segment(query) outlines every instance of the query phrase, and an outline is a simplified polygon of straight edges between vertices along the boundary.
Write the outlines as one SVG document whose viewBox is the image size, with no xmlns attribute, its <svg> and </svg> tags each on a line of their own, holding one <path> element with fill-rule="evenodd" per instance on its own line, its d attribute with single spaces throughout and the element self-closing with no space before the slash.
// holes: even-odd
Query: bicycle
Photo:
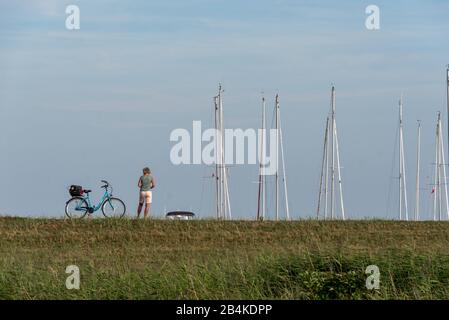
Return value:
<svg viewBox="0 0 449 320">
<path fill-rule="evenodd" d="M 105 189 L 103 197 L 97 205 L 92 205 L 89 194 L 92 190 L 85 190 L 80 186 L 72 185 L 69 191 L 72 198 L 66 202 L 65 211 L 66 215 L 71 219 L 81 219 L 89 213 L 89 215 L 97 211 L 101 208 L 103 215 L 107 218 L 114 218 L 112 217 L 120 218 L 124 216 L 126 211 L 126 207 L 123 201 L 118 198 L 112 196 L 112 187 L 105 179 L 100 181 L 105 184 L 100 187 Z M 111 191 L 108 191 L 109 187 Z"/>
</svg>

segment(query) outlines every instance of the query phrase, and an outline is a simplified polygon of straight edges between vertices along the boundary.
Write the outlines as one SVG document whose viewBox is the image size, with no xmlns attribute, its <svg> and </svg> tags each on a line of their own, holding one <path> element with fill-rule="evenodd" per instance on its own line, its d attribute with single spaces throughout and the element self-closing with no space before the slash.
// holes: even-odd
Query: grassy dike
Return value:
<svg viewBox="0 0 449 320">
<path fill-rule="evenodd" d="M 449 299 L 449 222 L 339 221 L 255 222 L 247 221 L 173 221 L 157 220 L 147 221 L 98 219 L 78 221 L 2 217 L 0 221 L 0 299 Z M 65 269 L 69 265 L 78 265 L 81 276 L 81 290 L 68 290 L 65 285 L 66 277 Z M 366 290 L 366 266 L 375 264 L 380 268 L 380 290 Z"/>
</svg>

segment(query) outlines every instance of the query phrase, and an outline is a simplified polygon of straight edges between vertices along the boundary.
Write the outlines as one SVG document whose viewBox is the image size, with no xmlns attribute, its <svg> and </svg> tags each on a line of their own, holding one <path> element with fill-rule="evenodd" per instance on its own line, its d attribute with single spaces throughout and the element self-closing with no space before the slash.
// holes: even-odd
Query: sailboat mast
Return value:
<svg viewBox="0 0 449 320">
<path fill-rule="evenodd" d="M 336 87 L 332 86 L 331 99 L 332 106 L 331 115 L 331 169 L 331 192 L 330 196 L 331 214 L 331 219 L 335 219 L 335 88 Z"/>
<path fill-rule="evenodd" d="M 399 102 L 399 127 L 400 125 L 399 134 L 399 184 L 399 219 L 402 220 L 402 199 L 403 195 L 402 188 L 402 177 L 403 179 L 402 172 L 402 96 Z"/>
<path fill-rule="evenodd" d="M 415 207 L 415 211 L 414 218 L 415 216 L 415 221 L 419 221 L 420 209 L 420 168 L 421 148 L 421 123 L 418 119 L 418 128 L 417 149 L 417 163 L 416 180 L 415 198 L 416 200 Z"/>
<path fill-rule="evenodd" d="M 330 219 L 336 219 L 338 215 L 338 208 L 341 213 L 341 218 L 345 221 L 345 212 L 343 192 L 340 156 L 338 134 L 336 118 L 336 100 L 335 87 L 332 85 L 331 96 L 331 107 L 330 114 L 327 115 L 324 139 L 322 165 L 321 163 L 320 185 L 318 197 L 317 216 L 318 218 L 320 214 L 322 200 L 324 200 L 324 219 L 328 219 L 328 212 L 330 207 Z M 338 183 L 338 191 L 336 188 L 336 183 Z M 338 200 L 339 202 L 339 207 L 336 207 Z M 337 198 L 337 191 L 339 197 Z"/>
<path fill-rule="evenodd" d="M 433 220 L 436 221 L 437 219 L 437 193 L 439 192 L 438 177 L 439 173 L 438 169 L 439 165 L 439 141 L 440 143 L 439 134 L 439 121 L 437 120 L 436 130 L 435 137 L 435 161 L 433 189 L 432 191 L 433 197 L 432 210 L 433 208 Z"/>
<path fill-rule="evenodd" d="M 441 163 L 443 178 L 442 178 L 445 194 L 444 193 L 445 198 L 446 218 L 448 218 L 449 220 L 449 203 L 447 185 L 446 180 L 447 182 L 446 167 L 444 149 L 444 141 L 442 132 L 443 130 L 442 121 L 440 116 L 440 126 L 439 124 L 440 130 L 440 136 L 441 156 Z"/>
<path fill-rule="evenodd" d="M 405 220 L 408 220 L 408 204 L 406 184 L 405 161 L 404 143 L 403 126 L 403 100 L 401 94 L 401 98 L 399 102 L 399 126 L 400 124 L 399 143 L 400 155 L 399 160 L 400 164 L 399 173 L 400 194 L 399 205 L 399 214 L 401 221 L 403 217 L 402 202 L 404 205 Z"/>
<path fill-rule="evenodd" d="M 219 116 L 220 144 L 220 186 L 221 192 L 220 196 L 221 200 L 220 206 L 221 214 L 221 218 L 226 219 L 226 209 L 225 180 L 225 176 L 226 174 L 225 169 L 225 165 L 224 158 L 225 160 L 224 149 L 224 133 L 223 126 L 224 128 L 223 113 L 222 88 L 221 84 L 219 86 L 219 110 L 220 118 Z"/>
<path fill-rule="evenodd" d="M 448 153 L 449 151 L 449 65 L 447 65 L 447 71 L 446 69 L 447 75 L 447 107 L 447 111 L 448 121 L 447 125 L 448 129 Z M 448 161 L 449 159 L 449 154 L 448 156 Z"/>
<path fill-rule="evenodd" d="M 220 219 L 220 199 L 219 195 L 220 195 L 219 189 L 220 185 L 219 176 L 219 161 L 220 153 L 218 152 L 219 148 L 219 135 L 217 135 L 215 139 L 215 176 L 216 198 L 216 213 L 217 219 Z M 218 104 L 218 96 L 215 96 L 214 99 L 215 128 L 215 132 L 218 133 L 218 121 L 219 116 L 218 109 L 219 109 Z"/>
<path fill-rule="evenodd" d="M 442 221 L 441 220 L 442 216 L 442 187 L 444 183 L 444 182 L 441 177 L 442 173 L 441 174 L 443 164 L 442 161 L 442 151 L 441 140 L 442 142 L 441 135 L 442 132 L 441 127 L 441 115 L 439 111 L 438 113 L 438 131 L 437 135 L 438 143 L 438 152 L 437 150 L 438 156 L 438 191 L 439 189 L 438 196 L 438 220 Z"/>
<path fill-rule="evenodd" d="M 261 201 L 262 183 L 262 171 L 261 173 L 262 167 L 262 163 L 260 163 L 259 166 L 259 172 L 258 185 L 259 183 L 258 192 L 258 200 L 257 209 L 256 220 L 260 220 L 261 214 Z M 259 161 L 261 161 L 260 159 Z"/>
<path fill-rule="evenodd" d="M 215 173 L 217 181 L 216 183 L 217 215 L 217 219 L 231 219 L 231 213 L 229 197 L 228 182 L 228 174 L 225 163 L 225 134 L 223 112 L 223 102 L 222 95 L 223 91 L 220 83 L 218 95 L 215 98 L 215 122 L 217 138 L 216 139 L 216 162 Z"/>
<path fill-rule="evenodd" d="M 326 147 L 325 174 L 325 189 L 324 187 L 325 200 L 324 219 L 328 219 L 329 197 L 329 181 L 330 161 L 330 145 L 329 140 L 330 142 L 330 136 L 331 132 L 330 131 L 331 125 L 329 119 L 329 115 L 328 117 L 328 122 L 326 130 L 327 132 L 326 143 Z"/>
<path fill-rule="evenodd" d="M 266 143 L 266 107 L 265 98 L 263 98 L 262 111 L 262 156 L 261 160 L 263 165 L 262 166 L 262 219 L 265 219 L 266 211 L 266 186 L 265 165 L 265 155 L 266 149 L 265 151 Z"/>
<path fill-rule="evenodd" d="M 276 132 L 276 164 L 275 185 L 276 185 L 275 190 L 276 194 L 275 199 L 275 204 L 276 220 L 279 220 L 279 143 L 280 139 L 279 124 L 279 97 L 277 93 L 276 95 L 276 102 L 275 106 L 276 108 L 275 112 Z"/>
<path fill-rule="evenodd" d="M 264 219 L 265 217 L 265 174 L 264 170 L 265 160 L 265 120 L 265 99 L 266 98 L 262 97 L 262 121 L 260 139 L 260 153 L 259 162 L 260 160 L 259 169 L 259 182 L 258 203 L 257 220 Z"/>
</svg>

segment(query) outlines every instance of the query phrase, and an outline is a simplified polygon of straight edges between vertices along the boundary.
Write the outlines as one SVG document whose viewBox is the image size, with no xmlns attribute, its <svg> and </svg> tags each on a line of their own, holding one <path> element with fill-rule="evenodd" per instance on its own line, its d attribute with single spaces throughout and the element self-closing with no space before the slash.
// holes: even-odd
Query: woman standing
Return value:
<svg viewBox="0 0 449 320">
<path fill-rule="evenodd" d="M 144 218 L 148 217 L 150 213 L 150 208 L 152 201 L 152 193 L 151 189 L 153 189 L 156 185 L 154 177 L 152 176 L 149 168 L 146 166 L 143 170 L 143 175 L 139 178 L 138 185 L 140 190 L 139 203 L 137 213 L 137 218 L 139 218 L 144 203 L 145 203 Z"/>
</svg>

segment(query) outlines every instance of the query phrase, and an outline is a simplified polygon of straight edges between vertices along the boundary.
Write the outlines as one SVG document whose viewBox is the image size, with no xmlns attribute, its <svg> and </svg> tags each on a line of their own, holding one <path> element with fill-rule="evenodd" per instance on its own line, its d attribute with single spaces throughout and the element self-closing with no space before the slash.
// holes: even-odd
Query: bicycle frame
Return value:
<svg viewBox="0 0 449 320">
<path fill-rule="evenodd" d="M 105 201 L 109 200 L 111 197 L 107 189 L 106 189 L 104 194 L 98 205 L 93 206 L 91 202 L 89 194 L 83 197 L 87 202 L 89 208 L 92 208 L 93 212 L 95 212 L 99 210 Z"/>
</svg>

